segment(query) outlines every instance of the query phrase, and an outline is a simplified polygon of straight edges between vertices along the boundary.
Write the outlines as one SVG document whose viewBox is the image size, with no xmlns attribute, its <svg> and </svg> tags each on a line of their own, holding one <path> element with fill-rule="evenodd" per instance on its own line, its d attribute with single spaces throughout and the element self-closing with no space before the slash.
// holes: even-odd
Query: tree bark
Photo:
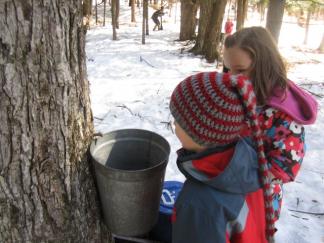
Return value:
<svg viewBox="0 0 324 243">
<path fill-rule="evenodd" d="M 149 28 L 148 13 L 148 2 L 146 2 L 145 9 L 145 25 L 146 33 L 144 34 L 149 35 Z M 162 24 L 162 19 L 161 21 L 161 26 Z"/>
<path fill-rule="evenodd" d="M 105 26 L 106 14 L 106 4 L 107 0 L 103 0 L 104 4 L 103 17 L 103 26 Z"/>
<path fill-rule="evenodd" d="M 191 50 L 195 55 L 199 55 L 203 54 L 203 47 L 207 30 L 207 27 L 209 22 L 212 17 L 212 12 L 213 0 L 201 0 L 199 4 L 200 6 L 199 21 L 198 30 L 198 34 L 197 36 L 195 45 Z"/>
<path fill-rule="evenodd" d="M 86 16 L 91 16 L 92 12 L 92 0 L 83 0 L 83 14 L 84 18 Z"/>
<path fill-rule="evenodd" d="M 96 26 L 98 23 L 98 4 L 97 0 L 95 0 L 95 16 Z"/>
<path fill-rule="evenodd" d="M 86 77 L 85 54 L 85 38 L 82 22 L 82 1 L 65 1 L 53 0 L 49 1 L 31 0 L 18 1 L 10 0 L 2 0 L 0 6 L 0 125 L 0 242 L 108 242 L 109 238 L 107 232 L 101 222 L 97 196 L 87 157 L 87 151 L 93 132 L 93 125 L 89 94 L 89 83 Z"/>
<path fill-rule="evenodd" d="M 285 0 L 270 0 L 269 3 L 268 10 L 267 14 L 266 27 L 270 32 L 272 35 L 275 41 L 278 42 L 281 27 L 282 23 L 283 16 L 284 14 Z"/>
<path fill-rule="evenodd" d="M 222 35 L 222 23 L 224 16 L 225 9 L 227 1 L 225 0 L 218 0 L 213 4 L 213 8 L 212 17 L 209 22 L 209 26 L 207 26 L 208 31 L 205 33 L 207 34 L 205 42 L 203 48 L 203 52 L 205 55 L 206 59 L 208 62 L 212 62 L 219 59 L 219 49 L 221 41 Z"/>
<path fill-rule="evenodd" d="M 180 34 L 180 38 L 179 36 L 180 41 L 191 40 L 195 38 L 195 31 L 197 23 L 196 14 L 197 14 L 198 6 L 198 2 L 195 0 L 181 0 L 181 15 Z"/>
<path fill-rule="evenodd" d="M 119 0 L 112 0 L 111 4 L 111 8 L 112 24 L 112 29 L 113 33 L 112 37 L 113 40 L 117 40 L 117 34 L 116 30 L 117 26 L 117 18 L 116 14 L 117 16 L 116 10 L 117 12 L 117 1 Z"/>
<path fill-rule="evenodd" d="M 83 14 L 85 25 L 87 29 L 90 29 L 90 21 L 92 14 L 92 0 L 84 0 L 83 3 Z"/>
<path fill-rule="evenodd" d="M 146 15 L 147 11 L 146 10 L 148 7 L 148 0 L 143 0 L 143 11 L 142 26 L 142 44 L 145 44 L 145 40 L 146 28 L 146 20 L 147 16 Z"/>
<path fill-rule="evenodd" d="M 200 3 L 200 14 L 198 35 L 196 43 L 192 50 L 195 54 L 199 54 L 204 55 L 208 62 L 212 62 L 219 58 L 219 46 L 221 39 L 221 29 L 227 0 L 205 0 Z"/>
<path fill-rule="evenodd" d="M 116 0 L 116 8 L 115 6 L 116 11 L 115 18 L 116 28 L 119 29 L 119 22 L 120 8 L 120 1 L 118 0 Z"/>
<path fill-rule="evenodd" d="M 236 32 L 244 27 L 245 18 L 247 14 L 248 2 L 248 0 L 237 0 L 237 12 L 236 21 L 237 19 L 236 26 Z"/>
<path fill-rule="evenodd" d="M 135 15 L 135 0 L 130 0 L 131 2 L 131 22 L 136 22 Z"/>
</svg>

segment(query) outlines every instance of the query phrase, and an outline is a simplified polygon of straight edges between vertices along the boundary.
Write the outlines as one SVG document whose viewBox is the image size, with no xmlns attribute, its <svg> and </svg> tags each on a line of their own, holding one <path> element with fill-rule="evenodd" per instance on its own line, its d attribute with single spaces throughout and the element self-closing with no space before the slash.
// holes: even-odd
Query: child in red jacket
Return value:
<svg viewBox="0 0 324 243">
<path fill-rule="evenodd" d="M 228 18 L 225 24 L 225 37 L 231 34 L 232 33 L 234 24 L 233 23 L 231 19 L 229 18 Z"/>
<path fill-rule="evenodd" d="M 183 147 L 178 153 L 177 166 L 187 179 L 174 206 L 172 243 L 243 242 L 267 243 L 267 238 L 271 242 L 274 231 L 274 214 L 271 202 L 270 180 L 267 162 L 265 158 L 262 138 L 256 111 L 256 100 L 251 82 L 243 76 L 236 76 L 212 72 L 207 72 L 190 76 L 179 84 L 173 92 L 170 104 L 170 109 L 175 121 L 175 132 Z M 253 132 L 252 139 L 242 139 L 240 135 L 245 126 L 247 120 L 250 124 Z"/>
</svg>

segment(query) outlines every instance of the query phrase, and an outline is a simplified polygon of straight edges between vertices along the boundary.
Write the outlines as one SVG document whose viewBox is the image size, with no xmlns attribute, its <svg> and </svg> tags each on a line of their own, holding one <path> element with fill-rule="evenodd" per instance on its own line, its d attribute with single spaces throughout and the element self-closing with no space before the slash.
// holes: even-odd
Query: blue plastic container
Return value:
<svg viewBox="0 0 324 243">
<path fill-rule="evenodd" d="M 159 216 L 157 224 L 155 225 L 150 234 L 150 238 L 154 240 L 160 241 L 166 243 L 172 243 L 172 225 L 171 218 L 173 210 L 174 204 L 182 188 L 183 183 L 178 181 L 165 181 L 163 186 L 162 195 L 160 201 Z"/>
</svg>

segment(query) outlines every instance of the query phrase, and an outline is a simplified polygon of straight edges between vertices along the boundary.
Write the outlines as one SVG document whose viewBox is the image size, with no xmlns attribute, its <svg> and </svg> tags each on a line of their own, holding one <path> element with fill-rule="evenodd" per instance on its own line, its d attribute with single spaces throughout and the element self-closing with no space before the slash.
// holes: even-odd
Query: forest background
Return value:
<svg viewBox="0 0 324 243">
<path fill-rule="evenodd" d="M 322 151 L 323 111 L 323 1 L 219 1 L 185 1 L 163 2 L 147 1 L 129 2 L 113 0 L 109 2 L 67 1 L 16 1 L 2 0 L 0 4 L 0 157 L 0 242 L 111 242 L 111 236 L 103 223 L 97 194 L 87 152 L 94 133 L 129 127 L 142 128 L 157 132 L 166 137 L 174 149 L 179 146 L 169 125 L 171 120 L 167 108 L 170 93 L 174 86 L 186 76 L 199 71 L 221 69 L 222 34 L 224 21 L 228 16 L 233 17 L 237 29 L 255 24 L 266 26 L 277 40 L 279 47 L 289 66 L 289 76 L 303 87 L 314 94 L 320 105 L 318 120 L 315 125 L 307 127 L 308 146 L 307 157 L 297 181 L 286 186 L 285 201 L 277 235 L 278 242 L 323 242 L 323 164 L 321 160 L 324 156 Z M 163 31 L 151 32 L 150 14 L 162 5 L 166 6 L 168 14 L 163 19 Z M 173 150 L 165 179 L 183 180 L 174 166 L 175 154 Z"/>
</svg>

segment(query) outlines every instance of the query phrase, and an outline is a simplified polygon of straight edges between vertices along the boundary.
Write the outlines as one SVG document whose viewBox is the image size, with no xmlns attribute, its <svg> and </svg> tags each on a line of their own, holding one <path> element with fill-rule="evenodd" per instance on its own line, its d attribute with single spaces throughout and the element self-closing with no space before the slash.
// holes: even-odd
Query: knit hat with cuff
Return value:
<svg viewBox="0 0 324 243">
<path fill-rule="evenodd" d="M 188 77 L 177 85 L 173 92 L 171 97 L 170 108 L 171 113 L 178 124 L 196 143 L 206 148 L 211 147 L 227 145 L 238 140 L 243 129 L 248 122 L 255 142 L 258 155 L 260 177 L 263 185 L 266 211 L 267 235 L 269 242 L 273 242 L 273 236 L 275 231 L 274 224 L 274 213 L 272 205 L 272 192 L 270 186 L 270 178 L 268 166 L 264 151 L 264 147 L 262 139 L 262 133 L 259 126 L 258 117 L 256 110 L 256 99 L 251 82 L 245 77 L 241 75 L 233 75 L 214 72 L 203 72 Z"/>
</svg>

